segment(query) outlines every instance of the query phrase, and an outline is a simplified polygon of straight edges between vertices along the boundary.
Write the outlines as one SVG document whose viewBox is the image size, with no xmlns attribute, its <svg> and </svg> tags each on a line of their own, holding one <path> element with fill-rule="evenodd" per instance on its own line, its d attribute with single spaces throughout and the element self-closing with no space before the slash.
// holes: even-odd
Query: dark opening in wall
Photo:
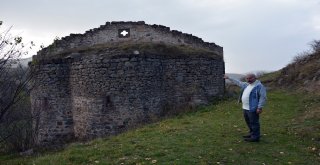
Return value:
<svg viewBox="0 0 320 165">
<path fill-rule="evenodd" d="M 48 98 L 46 97 L 44 97 L 42 101 L 42 106 L 44 110 L 47 110 L 49 107 Z"/>
<path fill-rule="evenodd" d="M 112 103 L 111 98 L 109 95 L 105 97 L 105 107 L 108 108 L 112 107 Z"/>
</svg>

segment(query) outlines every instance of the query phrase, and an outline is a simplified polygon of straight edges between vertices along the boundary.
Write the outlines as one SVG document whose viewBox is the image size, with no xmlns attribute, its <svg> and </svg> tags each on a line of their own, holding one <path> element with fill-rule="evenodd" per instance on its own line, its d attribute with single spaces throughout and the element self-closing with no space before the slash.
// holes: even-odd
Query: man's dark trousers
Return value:
<svg viewBox="0 0 320 165">
<path fill-rule="evenodd" d="M 259 114 L 258 114 L 254 111 L 255 112 L 251 112 L 248 110 L 243 110 L 244 118 L 247 125 L 250 131 L 251 138 L 254 139 L 259 139 L 260 137 L 260 127 L 259 118 Z"/>
</svg>

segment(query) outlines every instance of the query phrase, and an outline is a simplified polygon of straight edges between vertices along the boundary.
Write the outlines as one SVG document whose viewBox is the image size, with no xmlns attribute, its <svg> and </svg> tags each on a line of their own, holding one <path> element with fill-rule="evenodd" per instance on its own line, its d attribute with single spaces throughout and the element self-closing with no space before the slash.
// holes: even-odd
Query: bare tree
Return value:
<svg viewBox="0 0 320 165">
<path fill-rule="evenodd" d="M 12 140 L 16 136 L 15 132 L 20 132 L 23 130 L 21 128 L 26 125 L 26 124 L 21 121 L 25 121 L 31 117 L 25 114 L 29 110 L 27 106 L 28 98 L 28 91 L 31 89 L 28 86 L 29 82 L 34 74 L 29 68 L 25 68 L 19 65 L 19 61 L 22 55 L 26 55 L 28 53 L 28 49 L 34 46 L 33 42 L 30 43 L 30 47 L 27 48 L 22 41 L 22 37 L 18 36 L 12 36 L 10 33 L 12 27 L 2 31 L 1 29 L 3 21 L 0 21 L 0 130 L 0 145 L 4 143 L 10 143 L 8 139 Z M 22 149 L 16 149 L 18 150 L 23 150 L 24 146 Z M 20 147 L 15 146 L 15 149 Z"/>
<path fill-rule="evenodd" d="M 311 47 L 313 52 L 311 53 L 319 53 L 320 51 L 320 40 L 313 40 L 310 44 Z"/>
</svg>

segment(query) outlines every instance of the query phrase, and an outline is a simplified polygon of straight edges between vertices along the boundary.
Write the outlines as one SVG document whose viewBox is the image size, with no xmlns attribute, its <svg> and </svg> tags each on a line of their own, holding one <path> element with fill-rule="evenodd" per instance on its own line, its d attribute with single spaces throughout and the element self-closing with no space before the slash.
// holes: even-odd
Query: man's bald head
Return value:
<svg viewBox="0 0 320 165">
<path fill-rule="evenodd" d="M 246 78 L 246 81 L 250 84 L 254 83 L 256 80 L 256 75 L 252 73 L 248 73 L 250 74 L 247 74 L 245 78 Z"/>
</svg>

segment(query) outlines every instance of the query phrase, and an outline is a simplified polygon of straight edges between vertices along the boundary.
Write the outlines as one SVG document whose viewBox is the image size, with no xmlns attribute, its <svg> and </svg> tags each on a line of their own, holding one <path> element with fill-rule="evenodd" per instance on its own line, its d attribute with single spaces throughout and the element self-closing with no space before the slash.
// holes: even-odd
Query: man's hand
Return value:
<svg viewBox="0 0 320 165">
<path fill-rule="evenodd" d="M 230 78 L 226 75 L 224 75 L 224 79 L 228 79 Z"/>
<path fill-rule="evenodd" d="M 256 111 L 257 114 L 261 114 L 262 113 L 262 109 L 260 108 L 259 107 Z"/>
</svg>

